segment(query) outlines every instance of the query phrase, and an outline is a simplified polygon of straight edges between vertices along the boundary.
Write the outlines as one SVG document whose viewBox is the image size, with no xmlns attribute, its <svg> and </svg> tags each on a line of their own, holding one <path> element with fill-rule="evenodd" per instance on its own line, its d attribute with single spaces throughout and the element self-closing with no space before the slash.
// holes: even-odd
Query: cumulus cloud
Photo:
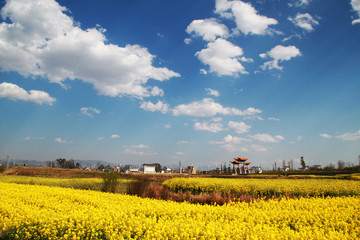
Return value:
<svg viewBox="0 0 360 240">
<path fill-rule="evenodd" d="M 261 110 L 250 107 L 243 111 L 235 108 L 225 107 L 220 104 L 215 102 L 212 98 L 205 98 L 201 101 L 196 101 L 189 104 L 182 104 L 175 107 L 172 112 L 174 116 L 184 115 L 202 117 L 209 117 L 214 116 L 218 114 L 227 115 L 246 116 L 251 115 L 255 115 L 262 112 Z"/>
<path fill-rule="evenodd" d="M 82 107 L 80 110 L 80 112 L 84 115 L 91 117 L 93 117 L 93 114 L 100 114 L 100 110 L 96 109 L 97 108 L 87 107 Z"/>
<path fill-rule="evenodd" d="M 164 103 L 163 102 L 159 100 L 156 104 L 154 104 L 150 101 L 146 102 L 143 102 L 140 106 L 141 109 L 145 109 L 144 110 L 153 112 L 158 111 L 164 114 L 168 112 L 169 110 L 169 105 Z"/>
<path fill-rule="evenodd" d="M 269 134 L 257 134 L 255 135 L 250 135 L 249 137 L 253 140 L 263 142 L 272 142 L 270 143 L 278 142 L 285 139 L 283 136 L 279 135 L 273 136 Z"/>
<path fill-rule="evenodd" d="M 7 20 L 0 24 L 0 56 L 0 66 L 3 71 L 14 71 L 24 76 L 45 77 L 51 82 L 59 83 L 64 86 L 67 79 L 73 80 L 78 79 L 91 84 L 101 94 L 114 97 L 128 95 L 140 98 L 150 96 L 152 91 L 146 84 L 151 79 L 162 81 L 181 75 L 166 68 L 157 68 L 152 65 L 155 56 L 149 53 L 148 49 L 138 45 L 127 45 L 123 47 L 108 43 L 104 34 L 105 29 L 96 27 L 83 30 L 71 17 L 64 13 L 68 10 L 53 0 L 28 1 L 24 0 L 13 0 L 7 2 L 2 9 L 2 18 Z"/>
<path fill-rule="evenodd" d="M 241 134 L 245 133 L 250 131 L 251 127 L 250 125 L 247 125 L 243 122 L 239 122 L 229 121 L 228 123 L 228 127 L 234 130 L 236 133 Z"/>
<path fill-rule="evenodd" d="M 270 25 L 274 25 L 278 23 L 276 19 L 271 18 L 258 14 L 257 10 L 249 3 L 241 1 L 216 0 L 216 8 L 215 12 L 219 13 L 222 16 L 228 18 L 234 18 L 238 29 L 246 35 L 251 34 L 263 35 L 268 34 L 272 32 L 269 28 Z"/>
<path fill-rule="evenodd" d="M 228 29 L 224 24 L 219 23 L 216 19 L 212 18 L 208 19 L 205 19 L 195 20 L 190 23 L 186 29 L 187 34 L 192 34 L 192 33 L 196 36 L 202 37 L 205 41 L 213 41 L 218 37 L 225 37 L 229 34 Z"/>
<path fill-rule="evenodd" d="M 332 137 L 332 136 L 328 134 L 324 133 L 319 135 L 321 136 L 320 137 L 327 139 L 333 138 Z"/>
<path fill-rule="evenodd" d="M 215 97 L 219 97 L 220 95 L 220 93 L 216 90 L 209 88 L 204 89 L 207 91 L 207 94 Z"/>
<path fill-rule="evenodd" d="M 238 46 L 234 45 L 228 41 L 224 39 L 219 38 L 214 41 L 207 44 L 207 48 L 203 49 L 195 54 L 203 64 L 210 66 L 210 72 L 216 73 L 220 76 L 226 75 L 229 76 L 238 76 L 239 73 L 244 74 L 249 73 L 245 69 L 240 62 L 243 54 L 243 50 Z"/>
<path fill-rule="evenodd" d="M 213 123 L 205 122 L 199 123 L 201 122 L 196 122 L 194 125 L 194 129 L 197 130 L 203 131 L 207 131 L 215 133 L 221 131 L 223 131 L 223 125 L 220 123 Z"/>
<path fill-rule="evenodd" d="M 301 28 L 304 29 L 309 32 L 314 30 L 314 26 L 319 24 L 319 22 L 312 17 L 309 13 L 305 13 L 303 14 L 299 13 L 293 18 L 289 17 L 288 20 L 289 20 L 296 25 Z"/>
<path fill-rule="evenodd" d="M 301 53 L 299 49 L 294 46 L 286 46 L 278 45 L 276 46 L 266 53 L 265 53 L 258 55 L 262 58 L 265 58 L 269 57 L 273 59 L 273 60 L 264 63 L 261 67 L 264 70 L 269 69 L 269 70 L 273 69 L 277 69 L 281 70 L 284 68 L 281 66 L 279 66 L 279 62 L 288 61 L 292 58 L 296 57 L 297 56 L 301 56 Z"/>
<path fill-rule="evenodd" d="M 151 96 L 164 96 L 164 91 L 161 89 L 157 87 L 153 87 L 150 93 Z"/>
<path fill-rule="evenodd" d="M 27 101 L 33 102 L 41 105 L 43 104 L 52 105 L 57 100 L 54 98 L 50 97 L 50 95 L 44 91 L 32 90 L 28 92 L 22 88 L 16 85 L 11 83 L 4 82 L 0 84 L 0 98 L 7 98 L 16 101 L 18 100 Z"/>
<path fill-rule="evenodd" d="M 110 136 L 113 140 L 114 139 L 120 138 L 120 136 L 116 134 L 114 134 Z"/>
<path fill-rule="evenodd" d="M 360 0 L 351 0 L 351 5 L 353 9 L 353 11 L 355 11 L 357 13 L 358 19 L 353 20 L 352 23 L 353 24 L 360 23 Z"/>
</svg>

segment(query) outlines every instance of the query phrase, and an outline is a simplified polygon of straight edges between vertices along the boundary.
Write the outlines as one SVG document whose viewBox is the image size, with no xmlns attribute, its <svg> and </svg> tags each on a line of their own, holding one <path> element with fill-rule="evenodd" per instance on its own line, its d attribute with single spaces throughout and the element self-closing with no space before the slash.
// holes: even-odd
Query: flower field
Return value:
<svg viewBox="0 0 360 240">
<path fill-rule="evenodd" d="M 72 178 L 68 179 L 62 178 L 50 178 L 40 177 L 22 176 L 4 175 L 0 175 L 0 182 L 27 184 L 38 185 L 53 186 L 69 188 L 80 189 L 95 190 L 99 191 L 104 181 L 100 178 Z M 118 179 L 119 184 L 127 184 L 132 180 L 122 179 Z"/>
<path fill-rule="evenodd" d="M 166 181 L 162 184 L 174 191 L 189 191 L 194 194 L 214 192 L 219 192 L 225 195 L 229 194 L 238 195 L 249 195 L 256 198 L 269 197 L 277 197 L 286 196 L 305 197 L 344 196 L 360 196 L 360 181 L 332 179 L 253 179 L 249 178 L 245 179 L 233 179 L 211 178 L 173 178 Z"/>
<path fill-rule="evenodd" d="M 133 196 L 46 186 L 9 183 L 0 182 L 0 239 L 360 239 L 360 197 L 332 197 L 302 198 L 298 199 L 258 201 L 251 203 L 238 202 L 220 206 L 192 204 L 141 198 Z"/>
</svg>

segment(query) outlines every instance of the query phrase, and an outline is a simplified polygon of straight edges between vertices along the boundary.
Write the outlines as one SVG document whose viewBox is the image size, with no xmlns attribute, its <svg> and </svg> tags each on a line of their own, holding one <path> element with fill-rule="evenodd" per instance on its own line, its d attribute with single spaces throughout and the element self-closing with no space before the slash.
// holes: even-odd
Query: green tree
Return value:
<svg viewBox="0 0 360 240">
<path fill-rule="evenodd" d="M 56 160 L 57 164 L 60 168 L 64 168 L 64 166 L 66 161 L 67 160 L 63 158 L 59 158 L 57 159 Z"/>
<path fill-rule="evenodd" d="M 341 160 L 338 160 L 337 165 L 337 169 L 340 170 L 344 169 L 345 165 L 345 162 Z"/>
<path fill-rule="evenodd" d="M 300 160 L 300 162 L 302 169 L 305 169 L 306 167 L 306 165 L 303 155 Z"/>
</svg>

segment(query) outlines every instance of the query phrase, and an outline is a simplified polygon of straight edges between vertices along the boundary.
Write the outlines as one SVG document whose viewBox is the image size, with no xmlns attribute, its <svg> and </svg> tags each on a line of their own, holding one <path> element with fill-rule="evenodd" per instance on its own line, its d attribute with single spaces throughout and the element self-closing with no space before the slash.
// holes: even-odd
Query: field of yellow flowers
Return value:
<svg viewBox="0 0 360 240">
<path fill-rule="evenodd" d="M 25 184 L 38 185 L 53 186 L 69 188 L 80 189 L 95 190 L 99 191 L 103 183 L 103 179 L 99 178 L 72 178 L 68 179 L 64 178 L 55 178 L 37 177 L 27 176 L 5 175 L 0 175 L 0 182 L 15 183 Z M 126 184 L 132 181 L 131 180 L 123 179 L 119 179 L 118 182 L 120 184 Z"/>
<path fill-rule="evenodd" d="M 240 195 L 249 195 L 256 198 L 269 197 L 294 196 L 295 197 L 309 197 L 344 196 L 360 196 L 360 181 L 351 180 L 329 179 L 254 179 L 250 178 L 244 179 L 203 178 L 174 178 L 165 181 L 163 185 L 168 187 L 173 191 L 188 191 L 194 194 L 214 192 L 218 192 L 225 195 L 230 194 L 239 196 Z"/>
<path fill-rule="evenodd" d="M 199 205 L 141 198 L 132 196 L 66 188 L 0 182 L 0 239 L 360 239 L 360 197 L 323 197 L 280 200 L 273 199 L 266 201 L 259 200 L 252 203 L 237 202 L 220 206 L 208 205 Z"/>
</svg>

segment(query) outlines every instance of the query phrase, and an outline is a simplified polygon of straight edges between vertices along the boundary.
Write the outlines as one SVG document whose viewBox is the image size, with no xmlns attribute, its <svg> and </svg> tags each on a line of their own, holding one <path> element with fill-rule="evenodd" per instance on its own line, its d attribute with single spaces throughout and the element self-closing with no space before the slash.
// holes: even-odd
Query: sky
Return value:
<svg viewBox="0 0 360 240">
<path fill-rule="evenodd" d="M 46 161 L 62 158 L 80 160 L 93 160 L 136 165 L 156 162 L 169 167 L 193 165 L 199 168 L 208 169 L 230 161 L 235 157 L 248 158 L 252 165 L 271 170 L 274 164 L 293 160 L 295 168 L 300 167 L 301 155 L 309 166 L 319 164 L 323 167 L 341 160 L 349 164 L 359 165 L 360 150 L 360 0 L 256 0 L 250 1 L 230 0 L 152 0 L 61 1 L 47 0 L 1 0 L 0 32 L 0 158 L 5 159 L 9 153 L 11 158 Z"/>
</svg>

